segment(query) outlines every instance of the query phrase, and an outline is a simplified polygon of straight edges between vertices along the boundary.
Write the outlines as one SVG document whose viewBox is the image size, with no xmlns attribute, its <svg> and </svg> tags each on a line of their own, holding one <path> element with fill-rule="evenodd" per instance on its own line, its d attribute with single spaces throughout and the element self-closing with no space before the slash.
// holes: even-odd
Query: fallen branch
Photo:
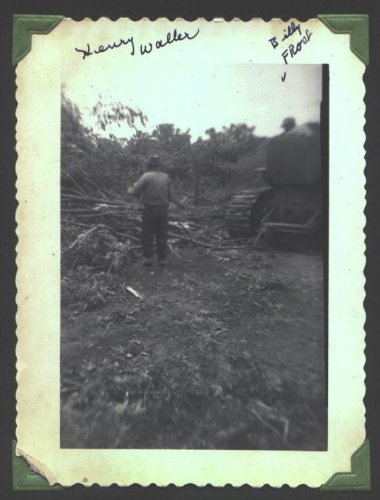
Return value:
<svg viewBox="0 0 380 500">
<path fill-rule="evenodd" d="M 140 243 L 141 239 L 135 236 L 119 232 L 115 230 L 111 227 L 105 224 L 99 224 L 98 227 L 102 227 L 108 229 L 115 234 L 120 236 Z"/>
<path fill-rule="evenodd" d="M 184 258 L 173 248 L 172 244 L 168 242 L 168 247 L 171 252 L 178 258 L 183 262 L 188 263 L 192 263 L 192 261 Z"/>
<path fill-rule="evenodd" d="M 171 232 L 170 231 L 167 235 L 172 236 L 181 240 L 188 241 L 193 243 L 196 245 L 202 246 L 208 248 L 217 249 L 220 248 L 212 244 L 204 242 L 201 242 L 197 240 L 188 238 L 187 237 L 178 235 Z"/>
<path fill-rule="evenodd" d="M 256 249 L 261 248 L 263 247 L 252 245 L 248 245 L 244 246 L 230 246 L 218 247 L 218 250 L 222 251 L 225 250 L 233 250 L 240 249 L 238 250 L 245 249 Z"/>
<path fill-rule="evenodd" d="M 100 198 L 91 196 L 85 196 L 87 195 L 82 196 L 78 195 L 70 194 L 64 192 L 61 194 L 61 198 L 63 199 L 83 201 L 89 201 L 97 203 L 104 203 L 110 205 L 121 206 L 125 206 L 126 202 L 115 200 L 112 201 L 104 198 Z"/>
<path fill-rule="evenodd" d="M 87 208 L 62 208 L 60 213 L 67 214 L 75 214 L 81 216 L 81 215 L 86 216 L 101 216 L 106 215 L 123 216 L 127 219 L 136 220 L 131 217 L 131 212 L 109 211 L 102 211 L 99 209 L 91 208 L 93 209 Z"/>
<path fill-rule="evenodd" d="M 80 241 L 92 232 L 96 230 L 98 227 L 99 226 L 95 226 L 80 234 L 74 242 L 69 246 L 69 250 L 70 250 Z"/>
<path fill-rule="evenodd" d="M 191 233 L 188 228 L 186 228 L 184 224 L 180 222 L 179 223 L 180 225 L 183 230 L 187 233 L 189 237 L 191 242 L 194 244 L 194 240 Z"/>
<path fill-rule="evenodd" d="M 174 195 L 180 195 L 189 197 L 195 199 L 206 201 L 212 204 L 220 206 L 224 208 L 227 208 L 227 206 L 221 203 L 214 200 L 208 199 L 210 198 L 196 196 L 183 192 L 175 192 Z"/>
<path fill-rule="evenodd" d="M 77 226 L 86 227 L 87 227 L 87 224 L 75 220 L 64 218 L 61 219 L 62 224 L 66 224 L 67 225 L 72 224 Z"/>
<path fill-rule="evenodd" d="M 280 433 L 275 427 L 268 422 L 255 410 L 251 407 L 250 410 L 260 422 L 278 436 L 281 437 L 284 442 L 289 445 L 286 435 L 285 430 L 286 432 L 286 423 L 284 426 L 284 432 Z"/>
<path fill-rule="evenodd" d="M 127 288 L 126 286 L 126 290 L 136 297 L 136 298 L 143 299 L 142 295 L 140 294 L 135 290 L 131 287 L 128 286 Z"/>
</svg>

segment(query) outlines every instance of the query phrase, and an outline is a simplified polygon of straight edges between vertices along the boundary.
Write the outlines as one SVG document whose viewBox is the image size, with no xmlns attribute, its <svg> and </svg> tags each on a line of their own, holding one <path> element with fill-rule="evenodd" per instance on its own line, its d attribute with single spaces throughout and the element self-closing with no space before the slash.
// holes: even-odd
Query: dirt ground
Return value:
<svg viewBox="0 0 380 500">
<path fill-rule="evenodd" d="M 147 268 L 138 263 L 131 264 L 107 292 L 80 300 L 74 297 L 66 297 L 62 309 L 61 346 L 61 447 L 148 448 L 287 449 L 325 450 L 327 440 L 325 387 L 323 269 L 323 259 L 320 253 L 293 253 L 269 250 L 232 250 L 208 253 L 190 249 L 180 253 L 192 262 L 184 262 L 174 256 L 168 268 Z M 111 279 L 101 272 L 96 278 L 102 283 Z M 125 288 L 130 287 L 143 297 L 137 297 Z"/>
</svg>

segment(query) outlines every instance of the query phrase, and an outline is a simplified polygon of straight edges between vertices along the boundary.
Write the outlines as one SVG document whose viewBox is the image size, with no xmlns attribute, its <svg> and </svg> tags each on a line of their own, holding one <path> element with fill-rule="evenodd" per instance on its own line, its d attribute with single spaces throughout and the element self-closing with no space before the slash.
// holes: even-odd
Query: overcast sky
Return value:
<svg viewBox="0 0 380 500">
<path fill-rule="evenodd" d="M 119 64 L 111 71 L 101 71 L 96 64 L 86 64 L 87 60 L 80 67 L 80 71 L 67 78 L 63 74 L 63 84 L 67 97 L 77 105 L 81 111 L 85 122 L 91 125 L 88 112 L 102 94 L 103 101 L 119 101 L 133 108 L 140 108 L 147 116 L 149 121 L 145 130 L 150 132 L 158 123 L 172 123 L 183 131 L 189 129 L 193 140 L 204 135 L 205 130 L 211 127 L 219 129 L 232 123 L 244 123 L 250 126 L 255 126 L 255 134 L 261 136 L 272 136 L 281 132 L 280 124 L 285 116 L 293 116 L 299 124 L 309 121 L 319 121 L 322 86 L 322 70 L 320 65 L 303 65 L 215 64 L 168 64 L 164 66 L 156 64 L 143 65 L 139 64 L 128 66 L 128 72 Z M 112 131 L 121 137 L 130 137 L 133 132 L 126 125 Z M 286 70 L 285 83 L 280 79 Z"/>
</svg>

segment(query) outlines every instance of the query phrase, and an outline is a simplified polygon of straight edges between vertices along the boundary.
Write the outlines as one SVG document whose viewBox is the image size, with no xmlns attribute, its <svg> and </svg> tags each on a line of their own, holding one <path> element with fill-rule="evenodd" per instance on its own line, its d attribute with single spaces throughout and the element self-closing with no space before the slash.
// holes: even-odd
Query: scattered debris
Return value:
<svg viewBox="0 0 380 500">
<path fill-rule="evenodd" d="M 143 296 L 140 294 L 135 290 L 132 287 L 128 286 L 126 288 L 127 292 L 128 291 L 137 298 L 142 299 L 143 299 Z"/>
<path fill-rule="evenodd" d="M 68 447 L 117 448 L 158 448 L 287 449 L 323 449 L 326 427 L 326 416 L 323 412 L 323 383 L 310 366 L 320 354 L 320 344 L 315 321 L 304 299 L 315 302 L 317 294 L 307 288 L 299 269 L 307 276 L 308 266 L 302 265 L 294 272 L 281 265 L 282 257 L 271 258 L 269 254 L 256 250 L 254 240 L 227 240 L 222 224 L 223 206 L 197 207 L 196 212 L 189 204 L 181 216 L 172 213 L 169 229 L 169 248 L 176 263 L 163 274 L 159 269 L 144 273 L 137 263 L 141 256 L 140 243 L 141 211 L 136 204 L 94 196 L 79 196 L 72 192 L 62 194 L 62 312 L 61 419 L 63 444 Z M 292 376 L 304 361 L 305 352 L 310 353 L 305 380 Z M 286 349 L 296 352 L 299 344 L 301 353 L 293 364 Z M 262 342 L 272 342 L 271 348 L 264 353 Z M 287 272 L 287 282 L 282 276 L 274 266 Z M 288 314 L 301 297 L 298 309 Z M 295 344 L 286 343 L 293 336 Z"/>
<path fill-rule="evenodd" d="M 109 273 L 119 273 L 128 266 L 129 262 L 135 260 L 140 256 L 141 224 L 142 215 L 141 208 L 137 203 L 117 199 L 109 200 L 94 196 L 87 196 L 71 189 L 62 193 L 62 207 L 63 249 L 63 264 L 64 268 L 74 269 L 81 265 L 91 266 L 97 269 L 103 269 Z M 171 213 L 169 218 L 168 247 L 172 254 L 182 262 L 192 263 L 181 255 L 180 248 L 187 244 L 205 251 L 229 251 L 235 249 L 245 248 L 252 249 L 252 242 L 247 245 L 237 244 L 232 240 L 228 239 L 223 222 L 225 206 L 221 203 L 207 198 L 202 199 L 210 204 L 209 208 L 197 207 L 196 211 L 190 206 L 180 214 Z"/>
</svg>

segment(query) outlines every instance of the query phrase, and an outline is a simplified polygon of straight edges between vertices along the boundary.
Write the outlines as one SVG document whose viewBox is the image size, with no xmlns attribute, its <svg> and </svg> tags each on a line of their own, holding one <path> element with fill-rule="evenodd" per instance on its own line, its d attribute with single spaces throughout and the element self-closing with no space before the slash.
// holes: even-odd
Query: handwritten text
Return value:
<svg viewBox="0 0 380 500">
<path fill-rule="evenodd" d="M 154 49 L 158 50 L 176 42 L 187 40 L 192 40 L 199 35 L 199 28 L 193 35 L 186 32 L 180 32 L 175 29 L 172 31 L 167 33 L 163 39 L 158 39 L 152 42 L 140 43 L 139 45 L 138 54 L 143 55 L 150 54 Z M 128 46 L 130 50 L 129 55 L 134 56 L 136 52 L 135 49 L 136 45 L 137 45 L 133 36 L 123 39 L 121 38 L 118 40 L 105 45 L 100 45 L 93 50 L 91 48 L 89 43 L 87 43 L 86 48 L 75 48 L 76 51 L 82 54 L 82 59 L 85 59 L 90 56 L 95 54 L 99 54 L 125 46 Z"/>
<path fill-rule="evenodd" d="M 307 28 L 303 34 L 300 24 L 292 22 L 283 30 L 283 34 L 281 38 L 274 36 L 268 40 L 271 44 L 272 48 L 275 49 L 280 46 L 282 59 L 285 64 L 288 64 L 288 60 L 294 58 L 303 48 L 310 40 L 312 34 Z M 286 48 L 284 42 L 296 34 L 302 38 L 297 39 L 297 41 L 293 43 L 287 43 Z M 281 78 L 282 82 L 284 82 L 286 78 L 286 73 L 285 71 Z"/>
</svg>

